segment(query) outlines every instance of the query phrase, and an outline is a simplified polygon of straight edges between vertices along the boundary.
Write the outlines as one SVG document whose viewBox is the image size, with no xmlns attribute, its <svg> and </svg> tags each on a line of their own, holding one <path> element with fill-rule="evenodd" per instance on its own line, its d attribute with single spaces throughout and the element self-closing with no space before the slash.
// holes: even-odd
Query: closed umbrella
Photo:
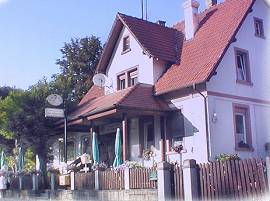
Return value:
<svg viewBox="0 0 270 201">
<path fill-rule="evenodd" d="M 36 171 L 40 171 L 40 162 L 39 157 L 36 153 L 36 161 L 35 165 L 36 167 Z"/>
<path fill-rule="evenodd" d="M 4 171 L 7 170 L 7 165 L 6 156 L 3 150 L 2 150 L 1 154 L 0 165 L 0 169 Z"/>
<path fill-rule="evenodd" d="M 117 128 L 115 143 L 115 159 L 113 165 L 114 168 L 119 166 L 123 163 L 122 158 L 122 146 L 121 137 L 121 133 L 119 128 Z"/>
<path fill-rule="evenodd" d="M 18 172 L 22 172 L 24 168 L 24 152 L 22 147 L 19 147 L 19 151 L 18 156 L 17 165 L 18 169 L 17 170 Z"/>
<path fill-rule="evenodd" d="M 93 133 L 92 140 L 92 151 L 94 164 L 92 165 L 96 165 L 99 164 L 99 149 L 98 144 L 97 135 L 94 131 Z"/>
</svg>

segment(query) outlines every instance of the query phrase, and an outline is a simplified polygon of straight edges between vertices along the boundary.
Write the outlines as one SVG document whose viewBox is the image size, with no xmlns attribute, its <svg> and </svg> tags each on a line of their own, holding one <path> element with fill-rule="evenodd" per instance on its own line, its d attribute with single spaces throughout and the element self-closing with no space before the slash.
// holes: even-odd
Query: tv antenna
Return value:
<svg viewBox="0 0 270 201">
<path fill-rule="evenodd" d="M 148 0 L 141 0 L 141 9 L 142 19 L 148 20 Z"/>
</svg>

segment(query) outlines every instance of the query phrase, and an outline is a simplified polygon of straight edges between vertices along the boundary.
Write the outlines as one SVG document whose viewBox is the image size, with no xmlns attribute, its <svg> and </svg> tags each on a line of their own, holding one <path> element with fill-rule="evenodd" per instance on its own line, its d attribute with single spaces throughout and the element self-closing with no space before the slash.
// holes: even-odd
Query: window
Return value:
<svg viewBox="0 0 270 201">
<path fill-rule="evenodd" d="M 237 81 L 240 83 L 250 83 L 251 81 L 250 75 L 249 58 L 248 51 L 237 48 L 235 48 L 236 66 Z"/>
<path fill-rule="evenodd" d="M 118 82 L 117 80 L 118 86 L 118 88 L 117 86 L 118 90 L 121 90 L 126 88 L 126 74 L 125 73 L 118 76 Z"/>
<path fill-rule="evenodd" d="M 246 106 L 242 106 L 234 105 L 234 117 L 235 133 L 235 137 L 236 149 L 241 149 L 239 150 L 248 149 L 248 150 L 252 149 L 251 129 L 250 121 L 249 108 Z"/>
<path fill-rule="evenodd" d="M 264 33 L 263 20 L 258 18 L 254 18 L 255 35 L 256 36 L 262 38 L 264 38 Z"/>
<path fill-rule="evenodd" d="M 127 36 L 123 38 L 123 53 L 125 53 L 129 51 L 130 51 L 130 38 L 131 37 Z"/>
<path fill-rule="evenodd" d="M 117 76 L 117 89 L 120 90 L 136 85 L 138 82 L 138 72 L 137 68 L 133 68 L 124 72 L 121 72 L 121 74 Z"/>
<path fill-rule="evenodd" d="M 72 141 L 67 141 L 67 160 L 70 161 L 74 160 L 75 158 L 75 143 Z M 63 140 L 59 140 L 59 151 L 60 161 L 63 162 L 64 162 L 64 144 Z"/>
<path fill-rule="evenodd" d="M 129 72 L 129 86 L 133 86 L 137 84 L 138 82 L 138 74 L 137 67 L 136 69 Z"/>
</svg>

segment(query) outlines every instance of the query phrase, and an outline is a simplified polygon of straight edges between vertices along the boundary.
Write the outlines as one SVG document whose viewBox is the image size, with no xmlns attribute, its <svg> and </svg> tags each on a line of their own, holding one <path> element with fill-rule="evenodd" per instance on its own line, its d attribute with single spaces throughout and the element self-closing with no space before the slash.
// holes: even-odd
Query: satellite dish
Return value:
<svg viewBox="0 0 270 201">
<path fill-rule="evenodd" d="M 46 99 L 48 103 L 54 106 L 59 106 L 63 103 L 63 99 L 60 95 L 56 94 L 53 94 L 49 95 Z"/>
<path fill-rule="evenodd" d="M 107 79 L 107 76 L 101 73 L 99 73 L 93 76 L 93 81 L 94 85 L 101 87 L 104 87 Z"/>
</svg>

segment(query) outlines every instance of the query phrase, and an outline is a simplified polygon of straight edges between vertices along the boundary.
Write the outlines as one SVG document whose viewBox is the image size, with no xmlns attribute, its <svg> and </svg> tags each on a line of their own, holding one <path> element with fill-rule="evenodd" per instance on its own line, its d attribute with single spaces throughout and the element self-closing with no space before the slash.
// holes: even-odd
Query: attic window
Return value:
<svg viewBox="0 0 270 201">
<path fill-rule="evenodd" d="M 263 20 L 258 18 L 255 18 L 254 16 L 254 22 L 255 32 L 255 36 L 262 38 L 266 37 L 264 35 L 264 33 Z"/>
<path fill-rule="evenodd" d="M 122 53 L 125 53 L 131 50 L 130 47 L 130 37 L 129 36 L 125 36 L 123 39 L 123 49 Z"/>
</svg>

